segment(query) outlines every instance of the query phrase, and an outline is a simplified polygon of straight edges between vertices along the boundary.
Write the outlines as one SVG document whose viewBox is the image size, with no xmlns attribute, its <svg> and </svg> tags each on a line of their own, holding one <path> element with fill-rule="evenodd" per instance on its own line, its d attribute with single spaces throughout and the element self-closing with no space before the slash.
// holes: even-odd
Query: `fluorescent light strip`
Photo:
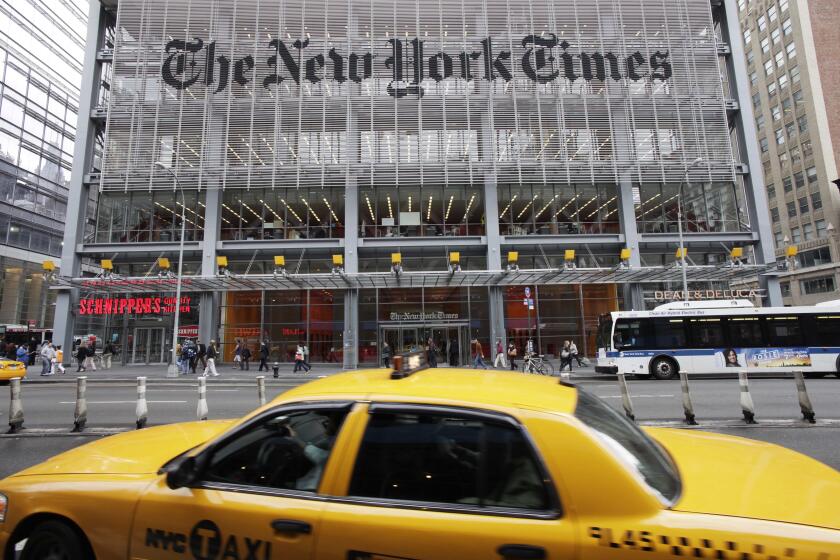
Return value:
<svg viewBox="0 0 840 560">
<path fill-rule="evenodd" d="M 386 195 L 386 199 L 389 213 L 389 218 L 393 219 L 394 218 L 391 201 L 390 195 Z"/>
<path fill-rule="evenodd" d="M 285 200 L 281 198 L 281 202 L 286 208 L 301 224 L 304 223 L 302 219 L 300 217 L 288 204 Z"/>
<path fill-rule="evenodd" d="M 227 210 L 233 214 L 242 221 L 244 221 L 243 217 L 228 206 L 226 204 L 222 203 L 223 208 L 227 209 Z"/>
<path fill-rule="evenodd" d="M 240 199 L 237 199 L 240 204 L 248 210 L 257 218 L 261 220 L 262 220 L 262 216 L 261 216 L 253 210 L 253 209 Z"/>
<path fill-rule="evenodd" d="M 302 200 L 303 204 L 307 207 L 308 210 L 317 221 L 321 222 L 321 220 L 319 217 L 309 205 L 307 200 L 303 199 Z"/>
<path fill-rule="evenodd" d="M 376 224 L 376 220 L 369 197 L 365 195 L 366 202 L 368 207 L 371 218 L 374 225 Z"/>
<path fill-rule="evenodd" d="M 282 224 L 284 221 L 273 209 L 268 203 L 261 199 L 259 199 L 259 202 L 265 206 L 274 217 L 278 219 Z"/>
<path fill-rule="evenodd" d="M 408 212 L 411 212 L 412 210 L 412 198 L 410 194 L 408 197 Z"/>
<path fill-rule="evenodd" d="M 427 213 L 427 221 L 430 221 L 430 217 L 432 209 L 432 205 L 433 195 L 430 195 L 429 197 Z"/>
<path fill-rule="evenodd" d="M 534 195 L 533 199 L 526 204 L 526 205 L 520 212 L 516 217 L 517 220 L 521 218 L 526 212 L 528 209 L 538 197 L 538 195 Z"/>
<path fill-rule="evenodd" d="M 332 217 L 336 223 L 340 223 L 339 219 L 333 210 L 330 204 L 326 198 L 322 198 L 323 201 L 327 207 Z"/>
<path fill-rule="evenodd" d="M 597 214 L 600 210 L 606 207 L 615 200 L 616 200 L 617 196 L 615 196 L 602 205 L 594 210 L 594 211 L 587 216 L 587 219 L 592 217 Z"/>
<path fill-rule="evenodd" d="M 535 219 L 539 217 L 550 205 L 550 204 L 560 196 L 559 194 L 558 194 L 548 201 L 542 209 L 534 216 Z"/>
<path fill-rule="evenodd" d="M 563 207 L 558 210 L 558 212 L 554 214 L 555 218 L 561 214 L 570 204 L 580 196 L 579 194 L 575 194 L 575 196 L 570 199 Z"/>
<path fill-rule="evenodd" d="M 518 194 L 513 196 L 505 208 L 500 214 L 500 217 L 504 216 L 504 215 L 515 201 L 518 197 Z"/>
<path fill-rule="evenodd" d="M 451 195 L 448 204 L 444 219 L 445 222 L 448 222 L 448 220 L 452 206 L 454 198 L 454 195 Z"/>
<path fill-rule="evenodd" d="M 473 194 L 470 199 L 466 209 L 465 212 L 464 217 L 462 221 L 466 222 L 471 209 L 471 207 L 477 195 Z"/>
</svg>

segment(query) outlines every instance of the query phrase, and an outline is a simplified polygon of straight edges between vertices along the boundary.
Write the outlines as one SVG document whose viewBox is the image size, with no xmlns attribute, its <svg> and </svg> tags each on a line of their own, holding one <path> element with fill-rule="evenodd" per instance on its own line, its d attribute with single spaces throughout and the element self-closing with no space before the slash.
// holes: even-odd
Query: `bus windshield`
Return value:
<svg viewBox="0 0 840 560">
<path fill-rule="evenodd" d="M 599 315 L 599 319 L 596 344 L 597 342 L 597 348 L 601 349 L 610 350 L 611 348 L 611 336 L 613 324 L 612 317 L 609 313 Z"/>
</svg>

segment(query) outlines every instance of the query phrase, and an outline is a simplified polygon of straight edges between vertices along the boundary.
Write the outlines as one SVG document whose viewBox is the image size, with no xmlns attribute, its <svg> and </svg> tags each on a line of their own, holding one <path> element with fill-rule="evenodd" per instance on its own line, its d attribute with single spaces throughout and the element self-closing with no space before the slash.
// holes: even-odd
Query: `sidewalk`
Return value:
<svg viewBox="0 0 840 560">
<path fill-rule="evenodd" d="M 200 366 L 195 374 L 180 375 L 176 378 L 166 378 L 167 365 L 160 365 L 115 366 L 107 370 L 100 369 L 77 373 L 75 367 L 66 367 L 66 373 L 47 376 L 40 376 L 41 366 L 37 365 L 28 367 L 24 384 L 75 383 L 78 376 L 87 376 L 89 382 L 104 383 L 134 383 L 137 377 L 145 377 L 150 381 L 158 382 L 164 380 L 169 383 L 194 383 L 201 372 Z M 241 370 L 227 363 L 216 367 L 221 376 L 207 378 L 213 383 L 236 382 L 254 382 L 258 376 L 265 376 L 266 382 L 297 383 L 335 374 L 345 371 L 340 364 L 326 363 L 313 363 L 309 373 L 292 373 L 294 363 L 281 363 L 277 380 L 273 376 L 273 370 L 258 372 L 258 364 L 252 364 L 250 370 Z M 576 377 L 588 377 L 594 375 L 594 366 L 575 368 L 572 374 Z M 358 369 L 376 369 L 376 364 L 361 364 Z M 486 371 L 507 371 L 502 368 L 496 370 L 490 366 Z"/>
</svg>

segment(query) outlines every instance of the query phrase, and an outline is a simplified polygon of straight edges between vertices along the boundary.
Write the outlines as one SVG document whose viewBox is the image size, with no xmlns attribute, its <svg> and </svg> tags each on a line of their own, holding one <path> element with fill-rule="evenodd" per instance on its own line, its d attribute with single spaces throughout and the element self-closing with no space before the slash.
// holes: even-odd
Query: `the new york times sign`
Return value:
<svg viewBox="0 0 840 560">
<path fill-rule="evenodd" d="M 527 35 L 519 41 L 525 52 L 520 58 L 513 56 L 512 51 L 499 48 L 490 37 L 484 39 L 472 50 L 459 52 L 427 52 L 424 41 L 416 38 L 412 40 L 391 39 L 387 41 L 390 53 L 380 64 L 373 53 L 343 53 L 332 47 L 325 55 L 321 47 L 310 47 L 309 39 L 287 42 L 276 39 L 267 44 L 269 51 L 262 61 L 250 55 L 233 60 L 220 52 L 215 41 L 207 42 L 197 37 L 190 41 L 172 40 L 165 45 L 166 56 L 160 72 L 165 83 L 181 91 L 200 83 L 220 94 L 234 82 L 244 86 L 255 82 L 266 89 L 276 87 L 286 80 L 316 84 L 324 80 L 331 80 L 339 84 L 350 82 L 360 83 L 374 77 L 375 68 L 390 79 L 386 92 L 393 97 L 424 94 L 422 82 L 429 79 L 439 82 L 452 78 L 512 81 L 515 73 L 539 84 L 546 84 L 563 77 L 570 81 L 668 80 L 673 74 L 668 50 L 654 52 L 648 57 L 638 50 L 626 56 L 608 52 L 576 53 L 570 43 L 551 34 L 545 36 Z"/>
</svg>

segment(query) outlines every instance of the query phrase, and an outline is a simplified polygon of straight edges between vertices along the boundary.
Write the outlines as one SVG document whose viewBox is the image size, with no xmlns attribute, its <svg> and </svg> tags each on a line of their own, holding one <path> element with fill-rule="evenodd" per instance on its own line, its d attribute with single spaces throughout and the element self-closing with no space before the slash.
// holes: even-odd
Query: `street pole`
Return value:
<svg viewBox="0 0 840 560">
<path fill-rule="evenodd" d="M 169 173 L 175 181 L 177 188 L 180 192 L 182 197 L 181 228 L 181 232 L 179 248 L 179 260 L 176 287 L 176 302 L 174 319 L 172 348 L 170 360 L 166 375 L 167 378 L 171 378 L 178 377 L 178 370 L 176 362 L 177 356 L 177 343 L 180 315 L 180 303 L 183 263 L 183 258 L 185 235 L 185 217 L 186 205 L 185 194 L 176 175 L 171 169 L 160 162 L 156 162 L 156 165 Z"/>
<path fill-rule="evenodd" d="M 683 186 L 688 182 L 688 174 L 691 169 L 702 162 L 702 158 L 696 158 L 691 164 L 686 167 L 683 179 L 679 186 L 677 199 L 678 221 L 678 231 L 680 255 L 682 272 L 683 294 L 683 298 L 685 302 L 689 302 L 689 296 L 687 278 L 687 271 L 682 222 L 683 219 L 682 208 Z"/>
</svg>

